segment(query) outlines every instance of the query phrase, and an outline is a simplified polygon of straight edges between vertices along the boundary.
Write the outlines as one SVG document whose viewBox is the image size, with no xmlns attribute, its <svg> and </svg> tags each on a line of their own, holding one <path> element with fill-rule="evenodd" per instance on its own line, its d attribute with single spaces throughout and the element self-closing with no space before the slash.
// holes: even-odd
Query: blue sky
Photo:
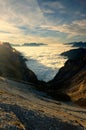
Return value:
<svg viewBox="0 0 86 130">
<path fill-rule="evenodd" d="M 3 41 L 7 41 L 13 43 L 35 42 L 41 42 L 51 44 L 57 43 L 55 44 L 61 43 L 75 41 L 86 41 L 86 0 L 0 0 L 0 40 Z"/>
</svg>

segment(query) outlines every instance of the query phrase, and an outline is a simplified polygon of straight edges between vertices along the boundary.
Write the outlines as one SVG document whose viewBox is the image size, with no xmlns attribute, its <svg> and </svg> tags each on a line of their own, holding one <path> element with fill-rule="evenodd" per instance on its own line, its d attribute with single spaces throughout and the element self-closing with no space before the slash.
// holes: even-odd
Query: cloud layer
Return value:
<svg viewBox="0 0 86 130">
<path fill-rule="evenodd" d="M 74 0 L 71 2 L 70 3 L 65 0 L 64 1 L 60 0 L 53 0 L 55 1 L 49 0 L 43 0 L 45 1 L 39 0 L 0 0 L 0 40 L 2 41 L 6 41 L 18 43 L 29 42 L 37 42 L 54 43 L 58 43 L 67 41 L 71 40 L 75 40 L 75 36 L 77 41 L 78 40 L 81 38 L 81 40 L 85 40 L 86 34 L 86 17 L 85 4 L 85 0 L 80 1 L 76 0 Z"/>
</svg>

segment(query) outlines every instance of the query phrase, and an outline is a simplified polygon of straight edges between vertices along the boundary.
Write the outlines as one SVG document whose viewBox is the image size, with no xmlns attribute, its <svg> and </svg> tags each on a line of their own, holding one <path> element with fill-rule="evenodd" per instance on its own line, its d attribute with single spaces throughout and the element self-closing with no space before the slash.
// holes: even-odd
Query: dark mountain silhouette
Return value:
<svg viewBox="0 0 86 130">
<path fill-rule="evenodd" d="M 69 59 L 75 59 L 79 57 L 79 56 L 84 54 L 86 50 L 83 48 L 77 48 L 79 49 L 74 49 L 61 53 L 61 55 L 67 57 Z"/>
<path fill-rule="evenodd" d="M 86 49 L 85 49 L 79 48 L 81 49 L 76 49 L 68 52 L 63 54 L 66 54 L 69 58 L 69 59 L 65 64 L 59 71 L 54 78 L 54 79 L 49 82 L 48 83 L 48 93 L 52 94 L 56 98 L 58 99 L 58 93 L 64 93 L 68 95 L 71 99 L 73 101 L 78 103 L 78 104 L 86 107 Z M 75 58 L 74 56 L 75 53 Z M 73 53 L 74 51 L 74 55 Z"/>
<path fill-rule="evenodd" d="M 85 42 L 79 41 L 81 42 L 76 42 L 66 43 L 64 44 L 68 44 L 69 46 L 69 44 L 73 46 L 74 47 L 86 48 L 86 42 Z"/>
<path fill-rule="evenodd" d="M 18 44 L 12 43 L 10 44 L 13 46 L 21 46 L 19 47 L 26 46 L 33 46 L 31 47 L 38 46 L 44 46 L 48 44 L 40 43 L 28 43 L 20 44 L 16 43 Z M 5 42 L 4 41 L 4 43 L 5 43 Z M 7 42 L 6 41 L 6 43 L 7 43 Z"/>
<path fill-rule="evenodd" d="M 48 44 L 40 43 L 25 43 L 21 46 L 43 46 Z"/>
<path fill-rule="evenodd" d="M 9 43 L 2 43 L 4 44 L 0 44 L 0 76 L 11 78 L 18 80 L 22 80 L 28 82 L 36 82 L 38 81 L 36 75 L 29 69 L 27 67 L 25 63 L 25 58 L 20 54 L 22 53 L 20 53 L 13 48 L 11 46 Z"/>
</svg>

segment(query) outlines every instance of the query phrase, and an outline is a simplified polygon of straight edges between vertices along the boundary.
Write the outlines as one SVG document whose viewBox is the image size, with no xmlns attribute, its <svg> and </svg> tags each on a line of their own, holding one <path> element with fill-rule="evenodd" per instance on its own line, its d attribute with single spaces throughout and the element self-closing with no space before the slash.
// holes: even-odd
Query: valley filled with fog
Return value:
<svg viewBox="0 0 86 130">
<path fill-rule="evenodd" d="M 29 61 L 26 61 L 28 67 L 37 75 L 38 79 L 42 80 L 47 81 L 51 80 L 56 74 L 58 71 L 64 64 L 67 59 L 68 58 L 60 55 L 61 53 L 66 51 L 72 49 L 73 47 L 69 45 L 59 44 L 55 45 L 57 44 L 49 44 L 51 45 L 37 46 L 14 46 L 17 50 L 23 54 L 28 60 Z"/>
</svg>

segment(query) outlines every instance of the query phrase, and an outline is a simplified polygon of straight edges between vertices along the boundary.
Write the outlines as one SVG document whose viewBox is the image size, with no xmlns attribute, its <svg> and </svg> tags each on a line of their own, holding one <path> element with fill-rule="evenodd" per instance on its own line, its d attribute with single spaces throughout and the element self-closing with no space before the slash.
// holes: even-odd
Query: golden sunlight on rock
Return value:
<svg viewBox="0 0 86 130">
<path fill-rule="evenodd" d="M 15 54 L 16 50 L 15 49 L 12 50 Z"/>
</svg>

